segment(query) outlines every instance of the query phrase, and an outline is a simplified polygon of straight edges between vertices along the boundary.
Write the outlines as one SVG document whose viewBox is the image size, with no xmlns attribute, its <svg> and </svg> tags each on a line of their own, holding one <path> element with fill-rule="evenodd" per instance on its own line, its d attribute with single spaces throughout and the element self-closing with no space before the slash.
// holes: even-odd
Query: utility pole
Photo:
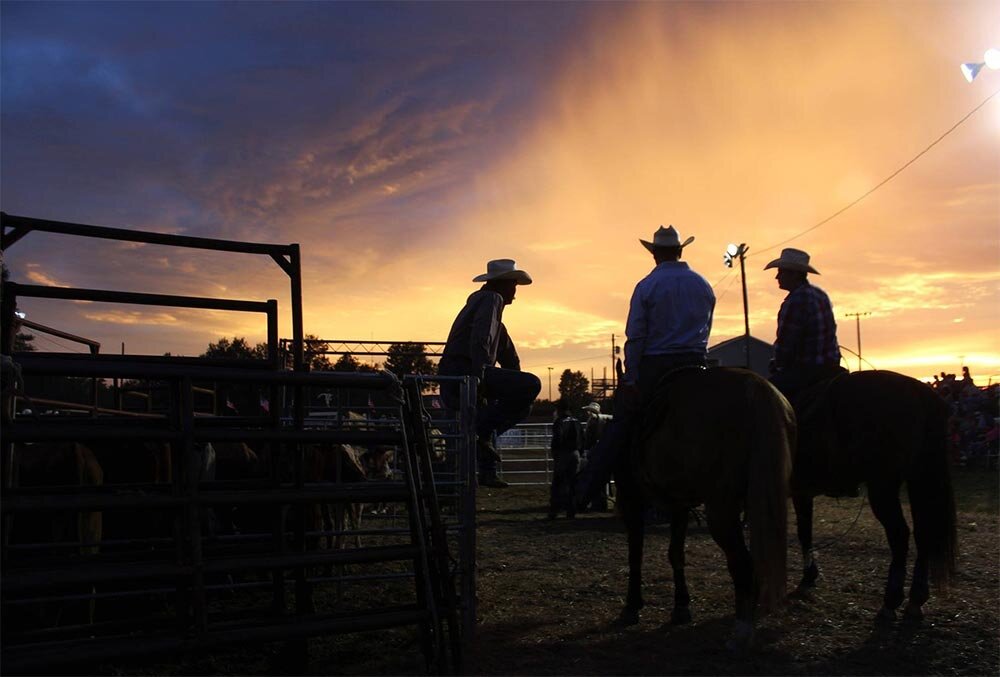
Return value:
<svg viewBox="0 0 1000 677">
<path fill-rule="evenodd" d="M 724 262 L 727 267 L 732 267 L 734 258 L 739 257 L 742 288 L 742 294 L 745 324 L 744 344 L 746 368 L 751 369 L 750 346 L 750 334 L 749 321 L 747 288 L 745 272 L 745 256 L 749 249 L 745 242 L 737 246 L 732 244 L 728 245 L 727 249 L 724 255 Z"/>
<path fill-rule="evenodd" d="M 548 366 L 548 398 L 551 403 L 552 400 L 552 372 L 553 368 Z"/>
<path fill-rule="evenodd" d="M 616 377 L 615 363 L 616 351 L 615 340 L 615 336 L 613 333 L 611 336 L 611 353 L 612 375 L 612 392 L 615 392 L 616 385 L 615 381 Z"/>
<path fill-rule="evenodd" d="M 861 343 L 860 320 L 861 316 L 869 316 L 871 312 L 857 312 L 855 313 L 847 313 L 845 317 L 854 317 L 856 320 L 856 325 L 858 365 L 858 371 L 862 370 L 862 352 Z"/>
</svg>

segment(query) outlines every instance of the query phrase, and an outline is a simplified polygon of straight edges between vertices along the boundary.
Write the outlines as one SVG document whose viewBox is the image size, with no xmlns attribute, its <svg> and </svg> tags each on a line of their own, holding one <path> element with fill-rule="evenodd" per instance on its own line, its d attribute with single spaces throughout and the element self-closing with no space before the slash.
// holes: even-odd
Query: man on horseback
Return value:
<svg viewBox="0 0 1000 677">
<path fill-rule="evenodd" d="M 595 490 L 607 482 L 616 459 L 627 446 L 642 404 L 651 397 L 659 380 L 668 372 L 686 366 L 706 366 L 707 347 L 716 299 L 710 284 L 684 262 L 680 261 L 684 247 L 695 240 L 692 235 L 682 243 L 676 229 L 672 225 L 667 228 L 661 226 L 655 233 L 651 242 L 639 239 L 641 243 L 653 256 L 656 267 L 637 284 L 632 295 L 626 327 L 625 370 L 616 400 L 615 416 L 600 444 L 592 452 L 577 495 L 587 501 Z"/>
<path fill-rule="evenodd" d="M 711 327 L 716 299 L 710 284 L 681 260 L 683 248 L 695 240 L 691 235 L 682 244 L 673 226 L 664 229 L 661 225 L 651 242 L 639 240 L 653 256 L 657 266 L 636 285 L 632 296 L 626 328 L 624 389 L 637 389 L 641 400 L 648 398 L 659 380 L 666 372 L 684 366 L 706 366 L 707 345 Z"/>
<path fill-rule="evenodd" d="M 779 258 L 768 263 L 764 269 L 777 268 L 776 278 L 780 288 L 789 292 L 779 309 L 771 381 L 794 406 L 801 426 L 811 428 L 813 418 L 825 399 L 827 388 L 818 384 L 847 371 L 840 366 L 841 357 L 831 301 L 825 292 L 808 281 L 808 273 L 820 274 L 809 262 L 810 256 L 805 251 L 785 247 Z M 846 478 L 827 491 L 832 495 L 854 497 L 859 495 L 858 483 Z"/>
<path fill-rule="evenodd" d="M 514 301 L 517 286 L 531 284 L 532 280 L 527 272 L 518 269 L 512 259 L 499 259 L 487 262 L 487 272 L 474 278 L 472 282 L 486 282 L 479 290 L 470 295 L 453 323 L 439 364 L 438 373 L 443 376 L 472 376 L 478 379 L 480 402 L 476 419 L 478 446 L 479 481 L 481 485 L 500 488 L 509 486 L 497 476 L 497 464 L 500 458 L 495 446 L 494 438 L 524 419 L 541 389 L 541 382 L 535 375 L 520 370 L 520 360 L 502 319 L 503 308 Z M 459 409 L 459 382 L 446 381 L 441 384 L 441 398 L 450 409 Z"/>
<path fill-rule="evenodd" d="M 809 263 L 809 254 L 801 250 L 785 247 L 778 258 L 768 263 L 764 269 L 777 268 L 776 279 L 780 288 L 789 292 L 779 309 L 771 381 L 792 403 L 808 387 L 842 372 L 840 353 L 831 301 L 825 292 L 808 281 L 808 273 L 820 274 Z"/>
</svg>

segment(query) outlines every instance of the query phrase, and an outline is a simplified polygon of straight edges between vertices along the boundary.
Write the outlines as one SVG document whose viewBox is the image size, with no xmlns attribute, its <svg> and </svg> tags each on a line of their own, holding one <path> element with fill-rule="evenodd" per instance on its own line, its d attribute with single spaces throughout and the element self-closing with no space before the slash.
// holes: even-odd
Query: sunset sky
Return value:
<svg viewBox="0 0 1000 677">
<path fill-rule="evenodd" d="M 714 285 L 718 302 L 711 344 L 743 334 L 740 276 L 722 265 L 726 244 L 746 242 L 751 332 L 771 342 L 783 293 L 764 266 L 784 245 L 806 249 L 822 274 L 813 280 L 833 298 L 842 346 L 857 350 L 853 312 L 869 312 L 861 321 L 863 355 L 872 366 L 921 377 L 967 364 L 979 383 L 1000 379 L 1000 96 L 996 96 L 890 181 L 828 223 L 809 231 L 889 177 L 1000 89 L 1000 71 L 983 70 L 970 85 L 958 68 L 1000 44 L 1000 3 L 996 2 L 873 2 L 521 3 L 0 3 L 2 86 L 0 94 L 0 205 L 6 213 L 116 227 L 303 246 L 305 331 L 329 339 L 442 341 L 488 258 L 512 258 L 535 278 L 504 315 L 525 367 L 543 379 L 570 367 L 599 377 L 610 364 L 611 334 L 622 339 L 630 291 L 654 264 L 640 242 L 664 224 L 696 237 L 684 258 Z M 82 240 L 35 233 L 4 253 L 16 282 L 277 301 L 283 310 L 281 336 L 290 336 L 287 278 L 269 258 Z M 105 352 L 198 354 L 222 335 L 265 340 L 263 320 L 232 314 L 25 299 L 28 318 L 103 342 Z M 40 350 L 68 346 L 38 339 Z"/>
</svg>

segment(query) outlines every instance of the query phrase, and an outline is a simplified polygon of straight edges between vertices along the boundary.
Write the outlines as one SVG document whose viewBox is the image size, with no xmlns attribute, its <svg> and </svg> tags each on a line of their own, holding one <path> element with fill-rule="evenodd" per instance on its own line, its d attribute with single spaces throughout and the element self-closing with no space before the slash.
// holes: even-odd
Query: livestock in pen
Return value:
<svg viewBox="0 0 1000 677">
<path fill-rule="evenodd" d="M 813 498 L 818 495 L 847 495 L 862 482 L 866 485 L 872 513 L 883 526 L 892 554 L 879 618 L 892 620 L 904 600 L 910 533 L 900 502 L 900 489 L 905 482 L 910 504 L 916 553 L 908 601 L 903 614 L 916 620 L 923 617 L 922 607 L 929 600 L 929 579 L 946 586 L 954 573 L 956 550 L 956 510 L 946 441 L 948 412 L 945 402 L 925 384 L 904 375 L 887 371 L 866 371 L 840 375 L 805 392 L 796 404 L 799 415 L 800 436 L 792 480 L 793 502 L 797 518 L 798 537 L 803 557 L 803 576 L 799 587 L 814 587 L 820 574 L 813 548 Z"/>
<path fill-rule="evenodd" d="M 103 528 L 102 511 L 90 509 L 67 509 L 54 512 L 28 514 L 5 520 L 4 526 L 10 554 L 4 566 L 10 569 L 21 567 L 27 570 L 44 565 L 49 558 L 56 557 L 83 563 L 99 553 Z M 50 486 L 69 492 L 82 488 L 100 486 L 104 483 L 104 473 L 94 454 L 88 446 L 73 442 L 58 443 L 17 444 L 11 449 L 10 484 L 30 490 Z M 3 622 L 4 632 L 16 634 L 41 632 L 66 625 L 85 625 L 93 623 L 95 615 L 94 586 L 85 584 L 54 586 L 43 594 L 6 589 Z"/>
<path fill-rule="evenodd" d="M 686 581 L 684 548 L 689 508 L 703 504 L 711 536 L 725 554 L 727 566 L 734 585 L 736 622 L 730 646 L 743 647 L 750 643 L 758 608 L 773 609 L 785 598 L 787 513 L 788 486 L 795 443 L 795 416 L 786 399 L 768 382 L 751 371 L 728 368 L 683 368 L 669 373 L 645 408 L 637 435 L 627 454 L 622 454 L 615 474 L 628 538 L 629 588 L 621 619 L 626 624 L 636 623 L 644 603 L 640 584 L 646 507 L 661 506 L 672 512 L 669 557 L 674 577 L 674 604 L 671 622 L 684 623 L 691 620 L 690 598 Z M 750 534 L 748 550 L 741 514 L 745 512 Z"/>
</svg>

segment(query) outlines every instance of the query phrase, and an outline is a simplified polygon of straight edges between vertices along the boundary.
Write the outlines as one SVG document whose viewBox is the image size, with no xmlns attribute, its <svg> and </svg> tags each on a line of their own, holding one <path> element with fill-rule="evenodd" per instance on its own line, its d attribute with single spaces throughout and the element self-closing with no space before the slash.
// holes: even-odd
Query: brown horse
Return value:
<svg viewBox="0 0 1000 677">
<path fill-rule="evenodd" d="M 891 619 L 903 601 L 910 531 L 902 511 L 899 494 L 904 481 L 907 486 L 917 552 L 906 615 L 917 620 L 923 616 L 921 608 L 929 597 L 928 578 L 945 586 L 954 572 L 956 546 L 955 509 L 946 442 L 948 409 L 944 401 L 925 384 L 904 375 L 886 371 L 864 371 L 839 376 L 804 393 L 796 403 L 799 414 L 800 439 L 794 467 L 792 490 L 803 560 L 803 577 L 799 587 L 814 587 L 819 574 L 813 551 L 812 532 L 813 498 L 818 495 L 845 495 L 847 489 L 866 483 L 872 512 L 883 526 L 892 553 L 880 618 Z"/>
<path fill-rule="evenodd" d="M 641 570 L 645 506 L 663 505 L 672 512 L 669 558 L 674 573 L 675 595 L 672 623 L 690 621 L 689 598 L 684 569 L 684 548 L 688 509 L 703 503 L 710 533 L 725 554 L 735 589 L 736 628 L 730 646 L 742 646 L 749 642 L 758 605 L 774 609 L 785 597 L 787 541 L 787 495 L 795 438 L 795 421 L 790 405 L 768 381 L 747 370 L 724 368 L 708 369 L 685 368 L 671 373 L 644 411 L 637 441 L 620 464 L 616 476 L 629 544 L 629 587 L 621 622 L 636 623 L 643 603 L 641 591 Z M 750 528 L 750 545 L 746 545 L 741 513 L 745 511 Z"/>
</svg>

